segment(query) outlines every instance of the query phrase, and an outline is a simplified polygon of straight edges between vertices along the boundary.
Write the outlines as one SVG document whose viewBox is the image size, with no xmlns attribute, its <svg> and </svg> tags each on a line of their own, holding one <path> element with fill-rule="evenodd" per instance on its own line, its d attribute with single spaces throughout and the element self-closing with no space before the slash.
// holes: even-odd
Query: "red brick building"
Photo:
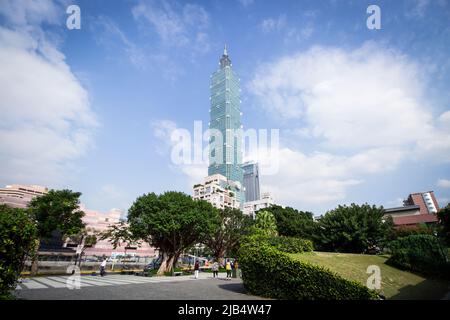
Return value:
<svg viewBox="0 0 450 320">
<path fill-rule="evenodd" d="M 391 208 L 385 209 L 385 213 L 393 218 L 394 224 L 396 227 L 405 226 L 403 227 L 414 226 L 422 223 L 425 224 L 434 224 L 438 222 L 438 219 L 436 214 L 439 210 L 439 206 L 433 191 L 427 191 L 429 192 L 414 193 L 409 195 L 407 199 L 403 201 L 405 206 L 401 207 Z"/>
</svg>

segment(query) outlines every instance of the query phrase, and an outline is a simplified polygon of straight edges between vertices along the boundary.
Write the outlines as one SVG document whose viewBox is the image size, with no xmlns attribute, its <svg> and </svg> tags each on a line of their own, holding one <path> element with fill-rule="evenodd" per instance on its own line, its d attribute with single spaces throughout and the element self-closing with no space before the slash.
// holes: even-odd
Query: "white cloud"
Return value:
<svg viewBox="0 0 450 320">
<path fill-rule="evenodd" d="M 427 9 L 430 4 L 430 0 L 414 0 L 409 4 L 411 5 L 410 10 L 406 10 L 406 16 L 409 17 L 417 17 L 422 18 L 425 14 Z"/>
<path fill-rule="evenodd" d="M 279 31 L 285 28 L 286 26 L 286 17 L 285 15 L 281 15 L 276 19 L 272 18 L 268 18 L 263 20 L 260 25 L 261 30 L 266 33 L 274 31 Z"/>
<path fill-rule="evenodd" d="M 295 149 L 285 147 L 279 157 L 280 173 L 262 180 L 283 201 L 297 204 L 345 199 L 348 188 L 363 182 L 367 175 L 395 170 L 406 159 L 438 158 L 442 161 L 450 161 L 450 110 L 434 120 L 432 106 L 428 105 L 425 94 L 425 84 L 421 77 L 421 67 L 400 53 L 374 43 L 367 43 L 361 47 L 353 50 L 335 48 L 315 47 L 305 52 L 282 58 L 258 69 L 249 85 L 249 89 L 266 111 L 284 121 L 299 126 L 289 131 L 298 133 L 298 138 L 314 143 L 316 152 L 305 154 Z"/>
<path fill-rule="evenodd" d="M 261 175 L 262 189 L 270 191 L 274 196 L 275 200 L 283 204 L 297 205 L 324 204 L 346 199 L 347 188 L 358 185 L 364 182 L 363 176 L 394 170 L 402 158 L 402 154 L 398 150 L 385 148 L 371 149 L 348 156 L 343 156 L 325 152 L 315 152 L 308 154 L 286 147 L 282 147 L 278 150 L 272 150 L 265 154 L 263 153 L 253 159 L 259 162 Z M 265 174 L 274 162 L 278 162 L 278 170 L 272 174 Z"/>
<path fill-rule="evenodd" d="M 193 149 L 193 139 L 186 141 L 175 141 L 171 138 L 175 130 L 180 130 L 176 123 L 170 120 L 153 120 L 151 125 L 153 136 L 159 140 L 160 144 L 156 146 L 157 152 L 161 155 L 170 155 L 173 147 L 177 144 L 182 143 L 186 143 L 185 148 Z M 208 165 L 206 159 L 202 158 L 199 164 L 191 161 L 193 163 L 181 163 L 177 164 L 173 162 L 169 165 L 173 171 L 183 173 L 187 178 L 188 187 L 192 187 L 193 185 L 202 181 L 207 175 L 207 169 Z"/>
<path fill-rule="evenodd" d="M 450 180 L 446 179 L 439 179 L 437 183 L 437 186 L 444 188 L 450 188 Z"/>
<path fill-rule="evenodd" d="M 159 140 L 160 144 L 155 146 L 156 150 L 159 154 L 163 154 L 167 153 L 172 145 L 171 138 L 172 133 L 177 127 L 176 123 L 170 120 L 153 120 L 150 125 L 154 136 Z"/>
<path fill-rule="evenodd" d="M 39 25 L 44 22 L 54 24 L 58 24 L 58 17 L 66 11 L 57 5 L 63 1 L 43 0 L 36 1 L 22 0 L 1 0 L 0 14 L 4 15 L 9 21 L 15 25 L 25 26 L 26 25 Z"/>
<path fill-rule="evenodd" d="M 0 27 L 0 97 L 0 114 L 0 158 L 2 165 L 0 180 L 6 183 L 16 182 L 50 184 L 60 183 L 65 175 L 76 169 L 71 162 L 83 154 L 92 144 L 92 129 L 98 125 L 90 104 L 88 94 L 78 81 L 65 61 L 65 57 L 52 42 L 48 41 L 38 24 L 42 22 L 52 23 L 57 9 L 46 0 L 39 4 L 35 2 L 20 5 L 14 1 L 4 2 L 1 12 L 10 27 Z"/>
<path fill-rule="evenodd" d="M 420 156 L 424 155 L 432 161 L 440 163 L 445 162 L 450 162 L 450 111 L 446 111 L 439 116 L 433 123 L 433 127 L 429 130 L 421 137 L 417 140 L 417 145 L 414 152 L 420 157 Z"/>
<path fill-rule="evenodd" d="M 175 4 L 172 6 L 169 2 L 165 1 L 159 5 L 153 2 L 142 2 L 132 9 L 132 14 L 136 20 L 143 20 L 151 25 L 165 45 L 177 47 L 184 47 L 188 46 L 194 51 L 198 53 L 204 53 L 209 51 L 209 41 L 206 29 L 209 25 L 210 21 L 209 14 L 202 6 L 194 4 L 186 4 L 181 7 Z"/>
<path fill-rule="evenodd" d="M 292 41 L 300 41 L 305 40 L 311 37 L 314 31 L 314 26 L 313 28 L 312 22 L 307 22 L 304 26 L 300 27 L 293 27 L 288 25 L 286 16 L 287 15 L 283 14 L 278 16 L 278 18 L 269 18 L 265 19 L 260 23 L 259 28 L 263 33 L 267 33 L 276 32 L 283 35 L 283 41 L 286 43 L 292 43 Z M 309 18 L 314 17 L 309 15 Z"/>
<path fill-rule="evenodd" d="M 91 25 L 92 30 L 97 43 L 107 47 L 115 45 L 113 40 L 118 39 L 120 44 L 118 48 L 114 48 L 115 51 L 123 50 L 123 51 L 130 62 L 136 67 L 140 69 L 145 69 L 148 64 L 148 55 L 138 46 L 127 37 L 127 36 L 111 18 L 102 15 L 96 18 Z"/>
<path fill-rule="evenodd" d="M 256 1 L 254 0 L 239 0 L 240 4 L 245 7 L 247 7 L 251 5 Z"/>
<path fill-rule="evenodd" d="M 431 129 L 432 116 L 427 105 L 421 95 L 422 85 L 418 79 L 417 66 L 402 55 L 370 44 L 353 51 L 345 51 L 341 49 L 316 47 L 306 52 L 293 56 L 284 58 L 275 63 L 264 67 L 258 71 L 250 85 L 250 90 L 259 97 L 265 108 L 283 118 L 304 119 L 316 137 L 325 138 L 329 144 L 338 147 L 366 147 L 395 146 L 416 141 Z"/>
</svg>

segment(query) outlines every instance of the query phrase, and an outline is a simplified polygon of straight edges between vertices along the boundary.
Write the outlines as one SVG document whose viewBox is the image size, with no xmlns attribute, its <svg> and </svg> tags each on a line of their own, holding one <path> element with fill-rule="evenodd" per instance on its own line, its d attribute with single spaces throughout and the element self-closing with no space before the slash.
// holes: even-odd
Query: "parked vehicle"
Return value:
<svg viewBox="0 0 450 320">
<path fill-rule="evenodd" d="M 144 267 L 144 272 L 147 272 L 152 270 L 159 269 L 160 266 L 162 261 L 162 257 L 160 256 L 156 257 L 158 258 L 152 260 L 152 262 L 151 262 Z"/>
</svg>

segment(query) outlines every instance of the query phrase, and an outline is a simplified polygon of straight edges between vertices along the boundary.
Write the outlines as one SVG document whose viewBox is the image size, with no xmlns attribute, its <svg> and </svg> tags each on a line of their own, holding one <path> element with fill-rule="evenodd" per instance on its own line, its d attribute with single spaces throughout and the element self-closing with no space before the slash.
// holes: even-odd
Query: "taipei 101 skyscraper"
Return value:
<svg viewBox="0 0 450 320">
<path fill-rule="evenodd" d="M 223 54 L 220 60 L 220 68 L 211 75 L 210 119 L 209 128 L 221 133 L 222 139 L 221 144 L 214 140 L 214 135 L 210 140 L 208 175 L 221 174 L 238 186 L 237 195 L 242 204 L 245 200 L 245 195 L 242 191 L 243 178 L 242 161 L 242 128 L 241 119 L 239 78 L 232 68 L 232 65 L 225 45 Z"/>
</svg>

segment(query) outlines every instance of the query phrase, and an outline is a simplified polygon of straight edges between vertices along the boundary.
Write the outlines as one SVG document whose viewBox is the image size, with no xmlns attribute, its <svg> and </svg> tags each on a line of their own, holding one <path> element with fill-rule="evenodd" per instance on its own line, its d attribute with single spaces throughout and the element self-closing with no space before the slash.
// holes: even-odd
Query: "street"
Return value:
<svg viewBox="0 0 450 320">
<path fill-rule="evenodd" d="M 241 279 L 226 279 L 225 274 L 220 274 L 219 279 L 214 279 L 210 273 L 200 273 L 199 280 L 191 276 L 163 277 L 144 277 L 124 275 L 108 275 L 104 277 L 94 276 L 81 276 L 80 289 L 68 289 L 66 283 L 68 276 L 61 276 L 39 277 L 27 279 L 20 283 L 14 293 L 18 299 L 37 300 L 80 300 L 113 300 L 124 299 L 137 300 L 141 299 L 148 300 L 229 300 L 258 299 L 262 298 L 245 294 L 245 290 Z"/>
</svg>

